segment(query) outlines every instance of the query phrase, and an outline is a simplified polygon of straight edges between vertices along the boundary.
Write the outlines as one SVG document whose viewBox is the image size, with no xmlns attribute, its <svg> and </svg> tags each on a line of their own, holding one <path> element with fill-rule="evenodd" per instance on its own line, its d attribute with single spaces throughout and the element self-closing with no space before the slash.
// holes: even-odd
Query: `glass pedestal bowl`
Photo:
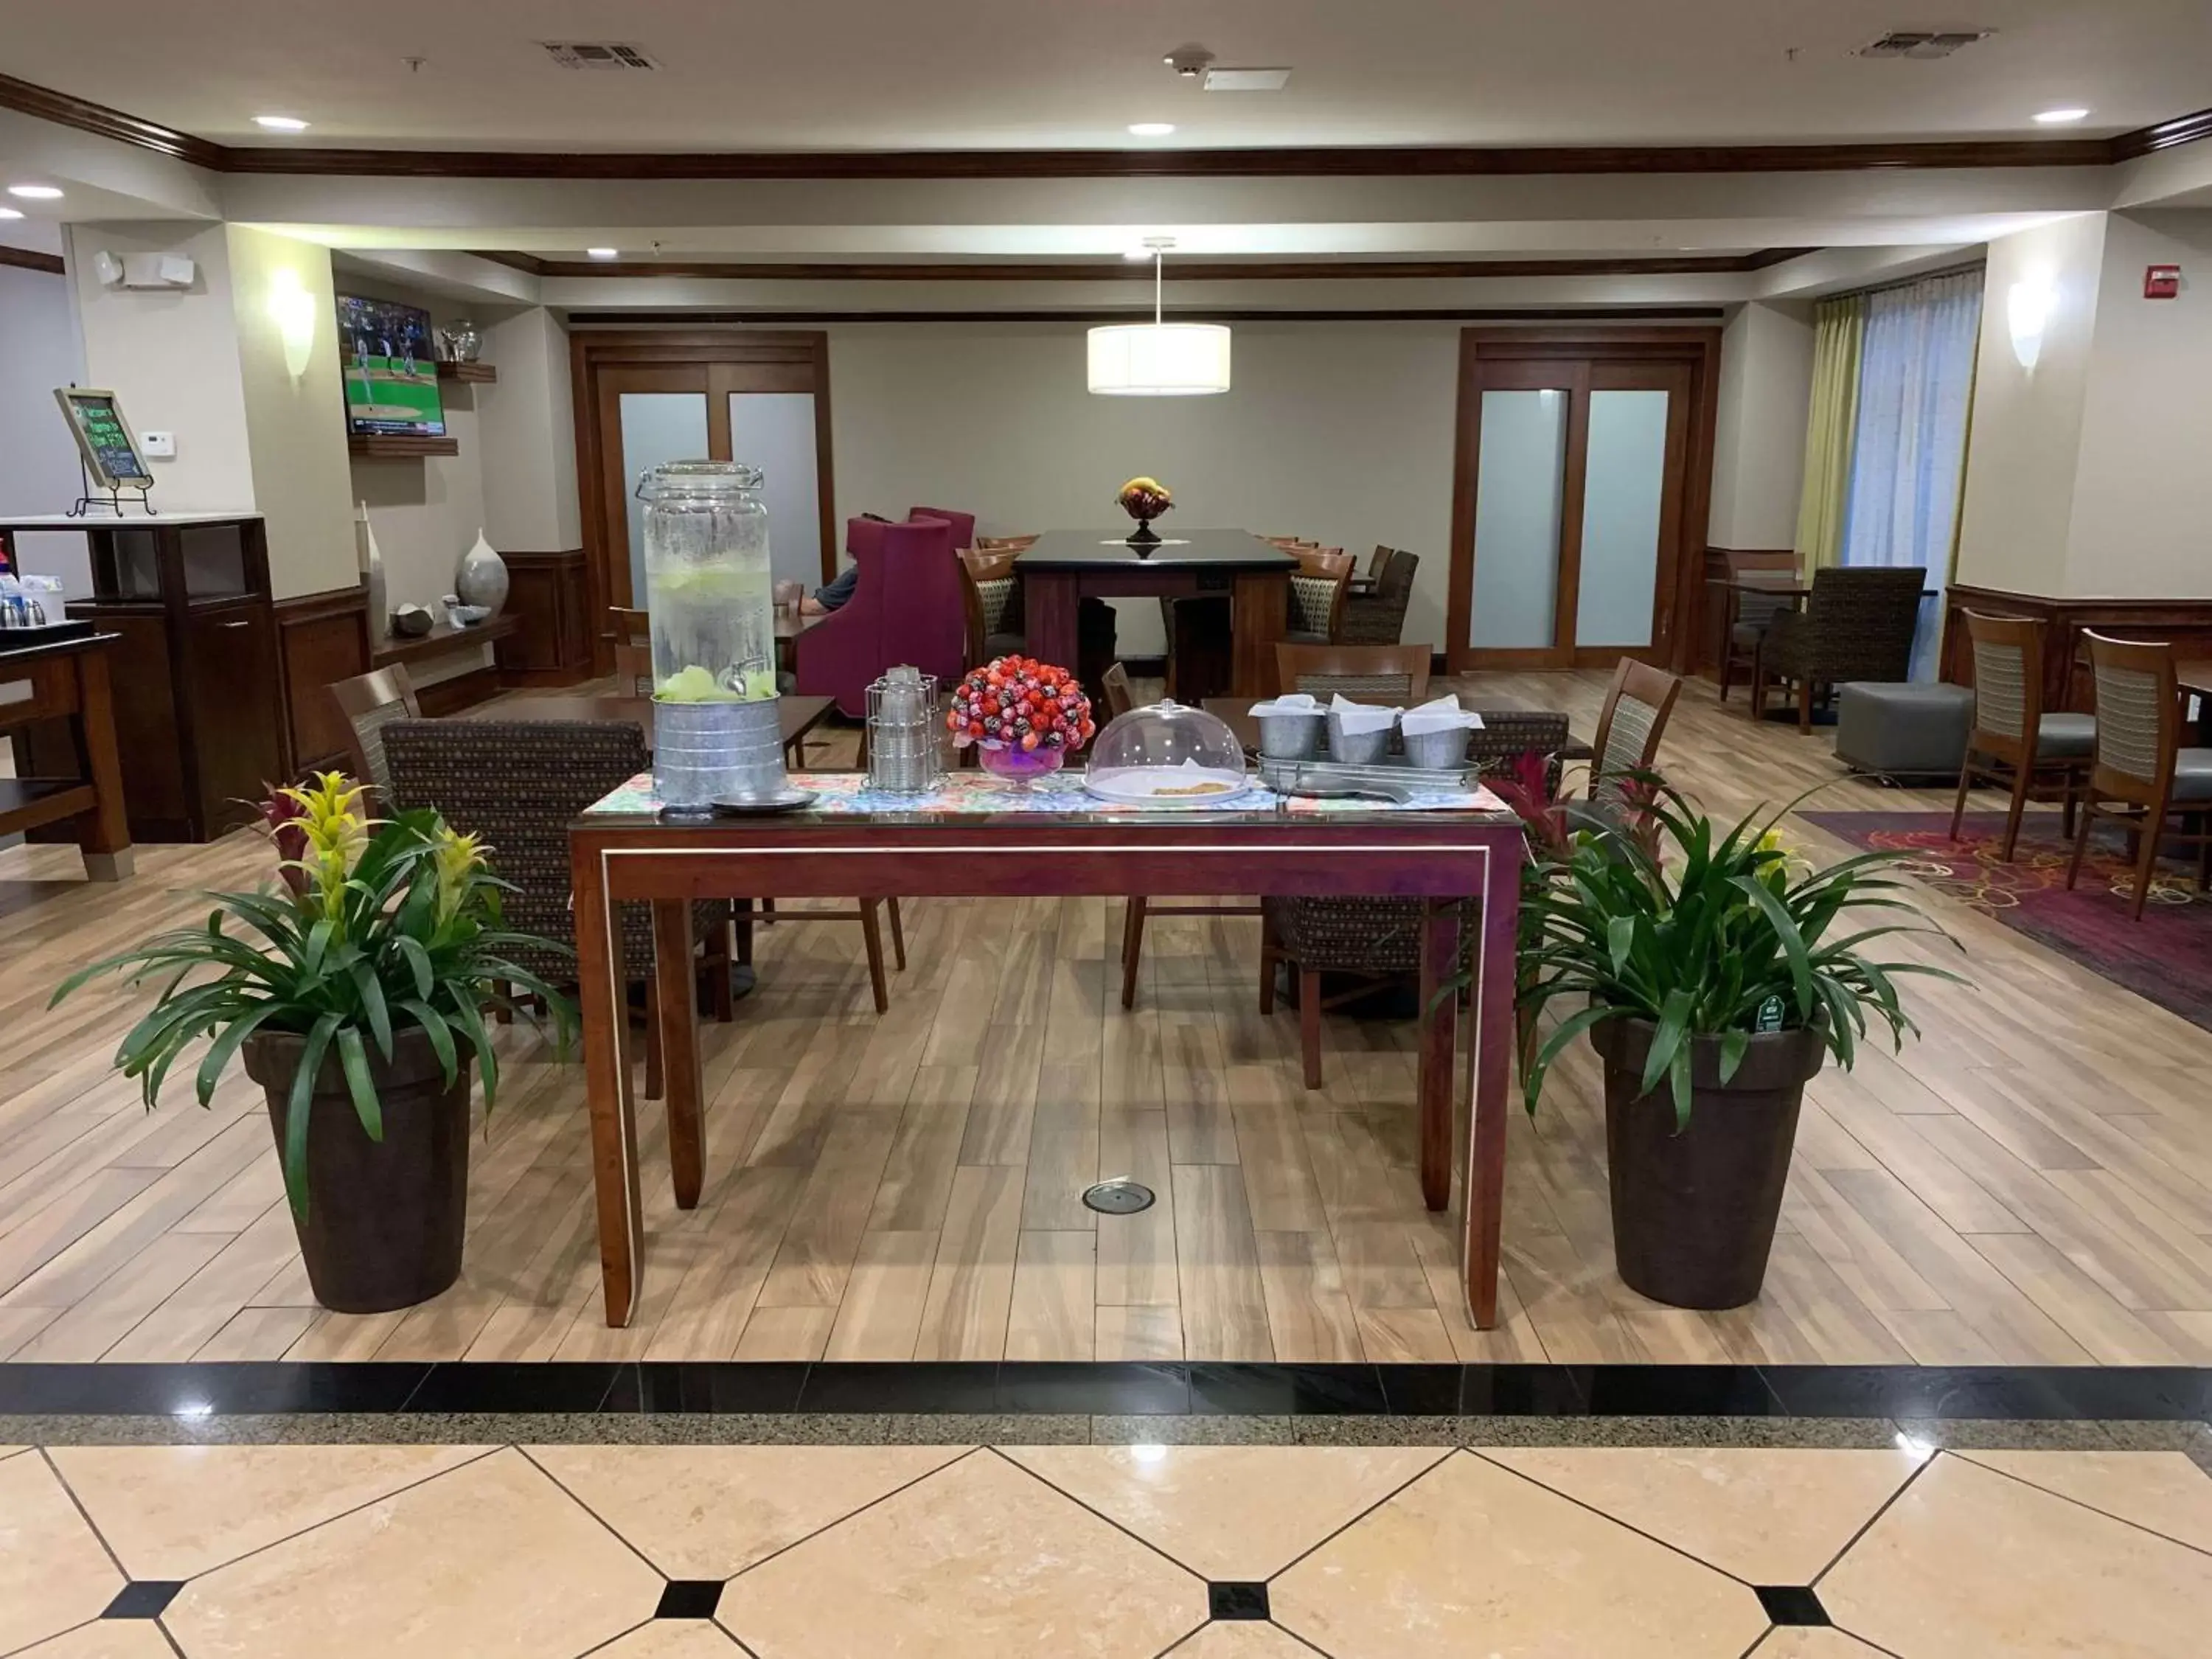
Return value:
<svg viewBox="0 0 2212 1659">
<path fill-rule="evenodd" d="M 1018 745 L 1000 744 L 986 739 L 978 742 L 979 763 L 982 769 L 1007 782 L 1025 787 L 1060 769 L 1066 757 L 1063 749 L 1042 744 L 1034 750 L 1024 750 Z"/>
</svg>

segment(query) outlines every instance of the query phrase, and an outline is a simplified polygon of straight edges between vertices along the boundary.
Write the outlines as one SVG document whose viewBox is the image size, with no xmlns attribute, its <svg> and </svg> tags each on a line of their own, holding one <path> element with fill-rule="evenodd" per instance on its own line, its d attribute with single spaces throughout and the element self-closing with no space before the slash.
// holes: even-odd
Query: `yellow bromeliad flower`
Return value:
<svg viewBox="0 0 2212 1659">
<path fill-rule="evenodd" d="M 313 895 L 319 902 L 325 917 L 334 921 L 343 917 L 345 883 L 368 841 L 373 822 L 361 807 L 364 790 L 337 771 L 321 773 L 309 787 L 287 787 L 282 793 L 301 808 L 300 816 L 289 822 L 307 840 L 303 855 L 289 863 L 307 874 Z"/>
<path fill-rule="evenodd" d="M 1753 850 L 1760 861 L 1759 868 L 1759 879 L 1778 896 L 1785 891 L 1789 884 L 1792 854 L 1777 829 L 1770 828 L 1760 838 Z"/>
<path fill-rule="evenodd" d="M 437 917 L 441 925 L 452 919 L 469 895 L 477 872 L 485 865 L 485 850 L 477 834 L 460 835 L 441 823 L 434 846 L 434 860 L 437 885 Z"/>
</svg>

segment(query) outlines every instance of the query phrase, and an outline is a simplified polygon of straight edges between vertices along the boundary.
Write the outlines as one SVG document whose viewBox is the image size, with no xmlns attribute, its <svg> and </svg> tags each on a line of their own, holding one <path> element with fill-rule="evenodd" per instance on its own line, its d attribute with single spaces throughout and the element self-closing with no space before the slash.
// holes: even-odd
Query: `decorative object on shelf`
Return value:
<svg viewBox="0 0 2212 1659">
<path fill-rule="evenodd" d="M 467 318 L 457 318 L 436 331 L 443 361 L 459 363 L 470 363 L 477 361 L 481 347 L 481 337 L 473 322 Z"/>
<path fill-rule="evenodd" d="M 459 1278 L 465 1219 L 471 1066 L 482 1066 L 486 1112 L 495 1105 L 500 1074 L 484 1013 L 541 1000 L 564 1052 L 575 1023 L 573 1007 L 561 993 L 511 960 L 517 950 L 561 951 L 552 941 L 505 930 L 487 849 L 426 808 L 375 821 L 362 806 L 363 790 L 339 773 L 325 773 L 311 787 L 278 790 L 261 807 L 283 886 L 252 893 L 216 893 L 209 922 L 169 933 L 80 969 L 55 993 L 55 1002 L 105 973 L 166 982 L 155 1005 L 124 1038 L 114 1063 L 139 1083 L 149 1109 L 179 1054 L 212 1038 L 196 1069 L 195 1089 L 203 1106 L 242 1046 L 248 1075 L 264 1087 L 285 1183 L 311 1285 L 322 1305 L 343 1313 L 383 1312 L 428 1300 Z"/>
<path fill-rule="evenodd" d="M 635 492 L 643 503 L 643 547 L 655 706 L 655 791 L 670 817 L 711 816 L 717 802 L 732 811 L 749 799 L 781 800 L 787 793 L 776 675 L 769 526 L 759 470 L 740 463 L 694 460 L 667 463 L 641 474 Z"/>
<path fill-rule="evenodd" d="M 392 636 L 405 639 L 422 638 L 432 633 L 435 619 L 428 609 L 419 605 L 404 604 L 392 611 L 390 632 Z"/>
<path fill-rule="evenodd" d="M 1116 503 L 1137 523 L 1137 529 L 1127 538 L 1132 545 L 1157 544 L 1160 538 L 1151 527 L 1152 520 L 1173 509 L 1174 503 L 1170 491 L 1155 479 L 1141 476 L 1127 481 L 1116 494 Z"/>
<path fill-rule="evenodd" d="M 1024 785 L 1059 769 L 1067 753 L 1081 747 L 1094 733 L 1090 702 L 1074 675 L 1066 669 L 1017 655 L 1006 655 L 970 672 L 954 691 L 945 721 L 957 745 L 978 744 L 981 766 L 995 776 Z"/>
<path fill-rule="evenodd" d="M 1155 316 L 1151 323 L 1100 325 L 1088 331 L 1088 389 L 1095 394 L 1131 396 L 1176 396 L 1224 393 L 1231 389 L 1231 330 L 1221 325 L 1180 322 L 1170 325 L 1163 321 L 1164 254 L 1175 245 L 1172 236 L 1148 236 L 1144 240 L 1155 264 Z"/>
<path fill-rule="evenodd" d="M 909 665 L 894 665 L 867 688 L 866 747 L 870 787 L 894 793 L 923 793 L 933 787 L 941 774 L 941 737 L 935 713 L 938 704 L 936 678 Z"/>
<path fill-rule="evenodd" d="M 449 626 L 458 630 L 481 625 L 492 612 L 485 606 L 462 603 L 457 595 L 448 594 L 441 598 Z"/>
<path fill-rule="evenodd" d="M 392 630 L 385 567 L 364 499 L 358 504 L 356 520 L 357 564 L 365 588 L 372 643 L 388 637 Z"/>
<path fill-rule="evenodd" d="M 483 607 L 486 615 L 496 613 L 505 603 L 509 591 L 509 573 L 497 552 L 491 547 L 480 527 L 476 541 L 457 566 L 456 588 L 460 599 L 467 605 Z"/>
<path fill-rule="evenodd" d="M 1949 971 L 1923 963 L 1874 961 L 1864 948 L 1887 934 L 1951 937 L 1935 924 L 1848 927 L 1853 910 L 1891 905 L 1908 884 L 1887 874 L 1910 856 L 1903 852 L 1861 854 L 1824 870 L 1808 870 L 1784 848 L 1776 827 L 1804 797 L 1761 823 L 1756 811 L 1723 832 L 1665 783 L 1644 774 L 1641 798 L 1614 827 L 1573 834 L 1525 891 L 1517 995 L 1525 1032 L 1555 998 L 1571 1009 L 1523 1066 L 1525 1103 L 1534 1111 L 1550 1065 L 1571 1042 L 1587 1033 L 1604 1066 L 1610 1192 L 1617 1270 L 1630 1288 L 1668 1305 L 1706 1310 L 1741 1306 L 1759 1296 L 1782 1202 L 1804 1088 L 1831 1052 L 1848 1071 L 1871 1014 L 1887 1026 L 1894 1047 L 1917 1029 L 1901 1007 L 1896 976 L 1913 972 L 1965 984 Z"/>
</svg>

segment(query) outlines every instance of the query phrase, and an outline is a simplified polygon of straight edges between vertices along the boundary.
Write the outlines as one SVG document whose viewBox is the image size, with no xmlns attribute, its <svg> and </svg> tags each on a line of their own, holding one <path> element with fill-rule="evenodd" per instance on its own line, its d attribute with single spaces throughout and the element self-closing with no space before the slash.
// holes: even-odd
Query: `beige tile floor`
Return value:
<svg viewBox="0 0 2212 1659">
<path fill-rule="evenodd" d="M 0 1653 L 72 1659 L 586 1656 L 626 1659 L 1425 1659 L 1439 1655 L 1524 1659 L 2178 1659 L 2201 1654 L 2212 1607 L 2212 1478 L 2179 1453 L 1574 1448 L 1490 1450 L 1285 1447 L 224 1446 L 0 1448 Z M 1265 1583 L 1272 1620 L 1209 1620 L 1209 1583 Z M 1810 1589 L 1833 1626 L 1773 1623 L 1759 1588 Z M 100 1616 L 130 1581 L 132 1598 L 170 1596 L 156 1619 Z M 687 1617 L 654 1616 L 671 1583 L 706 1602 Z"/>
</svg>

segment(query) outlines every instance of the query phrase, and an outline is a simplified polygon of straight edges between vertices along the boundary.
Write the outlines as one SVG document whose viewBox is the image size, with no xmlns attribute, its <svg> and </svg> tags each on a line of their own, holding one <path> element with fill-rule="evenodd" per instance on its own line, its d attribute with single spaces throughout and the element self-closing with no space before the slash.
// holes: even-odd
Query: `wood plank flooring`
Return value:
<svg viewBox="0 0 2212 1659">
<path fill-rule="evenodd" d="M 470 1241 L 462 1282 L 430 1305 L 368 1319 L 315 1308 L 292 1239 L 259 1093 L 234 1074 L 203 1112 L 182 1085 L 150 1116 L 107 1062 L 136 1001 L 104 986 L 48 1012 L 50 988 L 75 964 L 198 915 L 194 890 L 252 884 L 266 868 L 260 844 L 242 834 L 206 848 L 142 848 L 139 876 L 118 888 L 87 885 L 66 849 L 0 850 L 0 1358 L 58 1361 L 279 1358 L 1456 1360 L 2212 1364 L 2212 1037 L 1976 915 L 1931 896 L 1924 902 L 1965 943 L 1974 988 L 1921 988 L 1922 1042 L 1813 1084 L 1766 1294 L 1753 1308 L 1703 1316 L 1646 1304 L 1613 1275 L 1597 1070 L 1585 1050 L 1562 1061 L 1539 1117 L 1512 1121 L 1501 1327 L 1474 1333 L 1457 1310 L 1453 1232 L 1421 1208 L 1415 1172 L 1411 1025 L 1328 1019 L 1324 1089 L 1299 1086 L 1292 1013 L 1256 1014 L 1253 921 L 1162 917 L 1149 928 L 1137 1008 L 1117 1005 L 1118 900 L 915 902 L 906 908 L 910 964 L 875 1016 L 853 927 L 777 925 L 759 936 L 760 987 L 730 1025 L 704 1024 L 709 1164 L 700 1207 L 674 1209 L 657 1111 L 643 1108 L 648 1252 L 637 1322 L 619 1333 L 601 1325 L 579 1076 L 520 1026 L 506 1034 L 509 1091 L 473 1149 Z M 1685 690 L 1662 763 L 1718 815 L 1838 776 L 1826 736 L 1753 726 L 1697 684 Z M 1603 689 L 1599 676 L 1487 676 L 1472 684 L 1478 702 L 1568 710 L 1587 736 Z M 1154 1188 L 1158 1204 L 1135 1217 L 1098 1217 L 1078 1201 L 1083 1185 L 1121 1174 Z M 1940 799 L 1846 780 L 1817 797 L 1820 808 L 1904 810 Z M 1842 850 L 1800 822 L 1789 833 L 1817 855 Z M 850 757 L 849 732 L 823 745 L 822 763 Z"/>
</svg>

